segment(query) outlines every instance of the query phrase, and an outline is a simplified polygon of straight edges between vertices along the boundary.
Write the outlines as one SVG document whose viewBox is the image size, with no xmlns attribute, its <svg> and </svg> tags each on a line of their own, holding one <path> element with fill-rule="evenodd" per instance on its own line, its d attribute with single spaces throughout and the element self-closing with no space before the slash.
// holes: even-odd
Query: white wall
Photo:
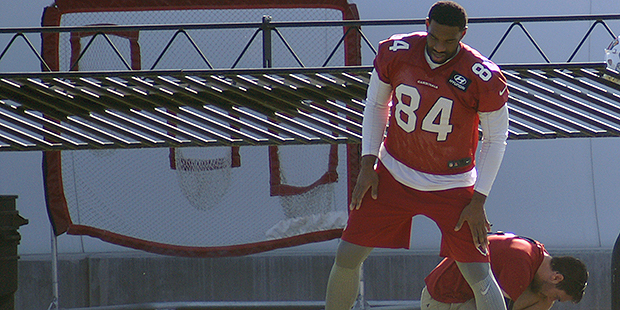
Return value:
<svg viewBox="0 0 620 310">
<path fill-rule="evenodd" d="M 546 1 L 519 1 L 463 0 L 458 2 L 465 7 L 470 18 L 482 17 L 529 16 L 577 15 L 598 14 L 620 14 L 620 3 L 616 1 L 583 0 L 565 1 L 558 0 Z M 578 23 L 523 23 L 524 26 L 552 62 L 562 62 L 567 61 L 593 22 L 580 22 Z M 374 5 L 378 1 L 358 0 L 353 2 L 357 4 L 361 19 L 424 19 L 435 0 L 414 1 L 396 0 L 380 1 L 381 5 Z M 528 40 L 520 28 L 515 26 L 492 60 L 500 64 L 522 62 L 544 62 L 544 60 Z M 510 24 L 492 24 L 470 24 L 469 29 L 464 41 L 488 57 L 508 28 Z M 611 41 L 611 37 L 600 23 L 594 29 L 591 38 L 580 50 L 573 61 L 592 61 L 603 60 L 604 56 L 603 50 Z M 376 27 L 364 30 L 371 42 L 376 43 L 394 33 L 411 32 L 412 28 L 407 26 L 397 27 Z M 620 33 L 620 21 L 611 21 L 607 23 L 616 35 Z M 372 54 L 366 50 L 364 61 L 371 61 Z M 413 28 L 413 30 L 424 30 L 423 26 Z"/>
<path fill-rule="evenodd" d="M 488 217 L 496 230 L 511 231 L 536 238 L 544 242 L 548 248 L 611 248 L 620 230 L 620 209 L 617 205 L 620 195 L 617 186 L 620 182 L 620 163 L 617 159 L 620 152 L 620 138 L 571 139 L 510 141 L 503 164 L 487 204 Z M 50 253 L 50 230 L 44 201 L 41 170 L 41 154 L 37 152 L 0 152 L 0 195 L 19 195 L 18 204 L 19 213 L 31 222 L 20 229 L 22 240 L 19 248 L 20 254 Z M 574 1 L 521 1 L 461 0 L 471 17 L 595 14 L 620 14 L 620 2 L 608 0 Z M 590 23 L 568 28 L 564 25 L 525 24 L 552 61 L 565 61 L 584 35 Z M 424 18 L 433 1 L 374 0 L 356 0 L 362 19 Z M 8 1 L 0 12 L 0 27 L 39 27 L 42 10 L 50 1 L 29 1 L 30 9 L 24 10 L 22 2 Z M 529 62 L 544 62 L 524 40 L 522 32 L 515 30 L 493 60 L 498 63 Z M 508 25 L 472 25 L 464 41 L 486 54 L 490 53 Z M 59 239 L 60 252 L 122 251 L 127 250 L 92 238 L 62 235 Z M 576 61 L 603 61 L 603 48 L 612 40 L 602 27 L 598 26 L 592 38 L 577 56 Z M 434 249 L 438 247 L 439 234 L 431 221 L 416 218 L 413 235 L 417 237 L 412 243 L 415 248 Z M 0 71 L 37 71 L 36 59 L 22 59 L 18 53 L 0 61 Z M 378 27 L 364 30 L 372 42 L 376 43 L 394 33 L 418 30 L 407 27 Z M 297 248 L 316 250 L 333 250 L 335 241 Z M 614 22 L 609 24 L 616 33 L 620 33 L 620 23 Z M 373 56 L 365 50 L 364 63 L 369 65 Z"/>
</svg>

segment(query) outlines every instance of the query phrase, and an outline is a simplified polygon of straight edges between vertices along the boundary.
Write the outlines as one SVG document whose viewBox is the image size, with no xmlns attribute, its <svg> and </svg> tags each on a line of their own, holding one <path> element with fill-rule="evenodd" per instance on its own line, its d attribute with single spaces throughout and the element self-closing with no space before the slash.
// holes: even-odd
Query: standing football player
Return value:
<svg viewBox="0 0 620 310">
<path fill-rule="evenodd" d="M 478 310 L 506 309 L 502 294 L 490 268 L 487 236 L 490 226 L 486 216 L 484 203 L 497 174 L 505 150 L 508 133 L 507 83 L 498 66 L 461 41 L 467 30 L 467 14 L 463 7 L 453 1 L 439 1 L 431 7 L 426 23 L 426 32 L 396 35 L 380 43 L 368 91 L 364 113 L 361 168 L 351 199 L 349 220 L 343 234 L 329 278 L 326 296 L 326 310 L 349 310 L 357 297 L 361 265 L 374 247 L 389 248 L 409 248 L 412 216 L 424 215 L 432 219 L 440 228 L 442 235 L 440 255 L 453 258 L 474 293 Z M 481 151 L 476 159 L 479 125 L 483 132 Z"/>
</svg>

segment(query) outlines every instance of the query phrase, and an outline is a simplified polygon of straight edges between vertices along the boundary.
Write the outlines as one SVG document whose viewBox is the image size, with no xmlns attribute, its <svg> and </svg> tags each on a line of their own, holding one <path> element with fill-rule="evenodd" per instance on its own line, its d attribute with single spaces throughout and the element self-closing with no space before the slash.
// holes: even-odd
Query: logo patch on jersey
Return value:
<svg viewBox="0 0 620 310">
<path fill-rule="evenodd" d="M 448 162 L 448 167 L 452 169 L 461 167 L 466 166 L 472 163 L 472 158 L 470 157 L 466 157 L 468 158 L 463 158 L 461 159 Z"/>
<path fill-rule="evenodd" d="M 471 83 L 471 80 L 470 80 L 464 76 L 455 71 L 453 71 L 450 76 L 448 82 L 449 83 L 457 88 L 462 91 L 466 91 L 468 87 Z"/>
</svg>

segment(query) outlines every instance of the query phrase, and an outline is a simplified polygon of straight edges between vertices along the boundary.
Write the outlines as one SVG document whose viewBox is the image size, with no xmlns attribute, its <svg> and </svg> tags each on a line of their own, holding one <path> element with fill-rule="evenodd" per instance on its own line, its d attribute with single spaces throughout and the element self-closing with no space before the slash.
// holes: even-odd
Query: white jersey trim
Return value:
<svg viewBox="0 0 620 310">
<path fill-rule="evenodd" d="M 454 188 L 467 187 L 474 185 L 476 181 L 477 175 L 476 168 L 464 173 L 449 175 L 439 175 L 424 173 L 413 169 L 401 163 L 391 156 L 382 143 L 379 152 L 379 158 L 387 169 L 397 181 L 409 187 L 422 191 L 434 191 L 445 190 Z"/>
</svg>

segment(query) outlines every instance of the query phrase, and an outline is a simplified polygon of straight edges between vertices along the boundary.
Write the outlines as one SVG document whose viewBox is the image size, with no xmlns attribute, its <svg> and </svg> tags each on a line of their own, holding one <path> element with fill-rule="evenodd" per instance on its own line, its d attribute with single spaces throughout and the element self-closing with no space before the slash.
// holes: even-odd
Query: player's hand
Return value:
<svg viewBox="0 0 620 310">
<path fill-rule="evenodd" d="M 371 195 L 373 199 L 377 199 L 378 185 L 378 175 L 374 168 L 374 164 L 376 160 L 376 156 L 370 155 L 366 155 L 362 157 L 360 170 L 355 187 L 354 188 L 351 197 L 351 202 L 349 206 L 349 210 L 356 210 L 360 208 L 361 202 L 364 196 L 369 189 L 371 189 Z"/>
<path fill-rule="evenodd" d="M 487 255 L 488 253 L 488 243 L 487 234 L 491 228 L 490 224 L 487 219 L 484 207 L 484 203 L 486 199 L 484 195 L 474 191 L 474 194 L 470 203 L 464 208 L 458 221 L 455 227 L 455 231 L 460 230 L 466 221 L 469 225 L 474 244 L 482 254 Z"/>
</svg>

